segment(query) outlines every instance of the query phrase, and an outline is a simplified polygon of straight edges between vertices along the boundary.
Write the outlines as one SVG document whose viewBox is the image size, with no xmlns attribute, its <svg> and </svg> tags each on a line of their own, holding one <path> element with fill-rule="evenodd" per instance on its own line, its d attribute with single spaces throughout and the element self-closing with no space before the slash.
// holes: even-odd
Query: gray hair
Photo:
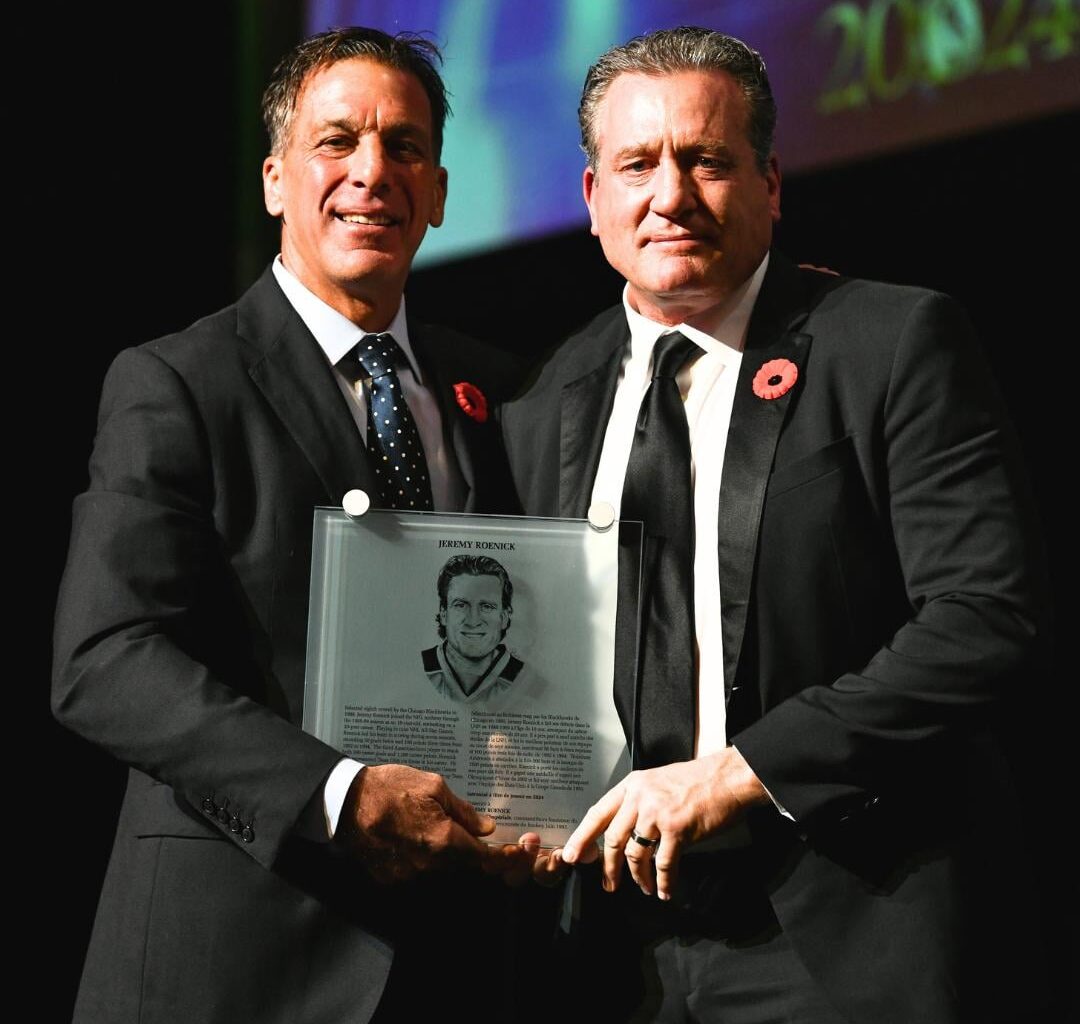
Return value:
<svg viewBox="0 0 1080 1024">
<path fill-rule="evenodd" d="M 301 92 L 311 75 L 342 60 L 365 58 L 413 75 L 424 89 L 430 104 L 435 163 L 440 160 L 445 122 L 450 112 L 447 90 L 435 65 L 442 63 L 442 54 L 434 43 L 418 35 L 404 32 L 392 36 L 373 28 L 352 27 L 329 30 L 306 39 L 283 57 L 275 69 L 262 98 L 262 115 L 270 140 L 270 153 L 281 156 L 287 143 L 292 121 Z"/>
<path fill-rule="evenodd" d="M 620 74 L 633 73 L 657 76 L 692 70 L 725 72 L 732 76 L 746 100 L 748 109 L 747 136 L 754 153 L 759 171 L 766 172 L 772 151 L 776 117 L 776 109 L 764 62 L 758 53 L 736 38 L 706 28 L 684 27 L 656 31 L 633 39 L 604 53 L 587 72 L 578 114 L 583 148 L 592 169 L 597 170 L 599 148 L 596 123 L 600 105 L 610 85 Z"/>
</svg>

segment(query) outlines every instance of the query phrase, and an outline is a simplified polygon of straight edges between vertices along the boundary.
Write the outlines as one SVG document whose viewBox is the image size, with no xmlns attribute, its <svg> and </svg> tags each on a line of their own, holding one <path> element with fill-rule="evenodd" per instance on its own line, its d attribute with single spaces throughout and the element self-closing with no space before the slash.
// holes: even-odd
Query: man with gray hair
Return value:
<svg viewBox="0 0 1080 1024">
<path fill-rule="evenodd" d="M 1040 1000 L 1025 890 L 1025 852 L 1011 827 L 1018 811 L 996 726 L 1016 693 L 1032 700 L 1031 654 L 1043 627 L 1041 556 L 1013 436 L 965 316 L 946 296 L 798 268 L 770 247 L 780 212 L 781 176 L 772 141 L 776 112 L 762 58 L 740 41 L 706 28 L 678 28 L 637 38 L 604 54 L 588 72 L 581 104 L 585 202 L 606 259 L 627 279 L 622 300 L 557 349 L 528 391 L 505 410 L 504 432 L 519 493 L 529 514 L 581 517 L 599 501 L 645 526 L 641 593 L 622 574 L 615 694 L 636 769 L 594 805 L 564 847 L 537 860 L 541 877 L 590 859 L 601 841 L 606 910 L 625 912 L 638 930 L 644 982 L 631 997 L 625 967 L 597 999 L 611 1021 L 632 1010 L 635 1020 L 906 1024 L 1038 1021 Z"/>
<path fill-rule="evenodd" d="M 440 776 L 400 764 L 362 765 L 301 730 L 313 510 L 362 487 L 377 506 L 404 509 L 505 511 L 505 458 L 492 420 L 463 412 L 454 395 L 464 380 L 494 403 L 514 378 L 508 358 L 467 338 L 408 317 L 402 290 L 427 227 L 442 223 L 448 180 L 439 158 L 448 103 L 431 42 L 356 27 L 323 33 L 303 42 L 278 65 L 263 103 L 271 150 L 262 167 L 265 208 L 281 222 L 281 254 L 236 304 L 174 335 L 119 354 L 105 382 L 88 491 L 76 500 L 69 559 L 58 606 L 53 700 L 59 719 L 130 766 L 128 785 L 76 1006 L 76 1021 L 265 1022 L 407 1020 L 474 1008 L 454 956 L 501 933 L 486 914 L 502 903 L 501 883 L 491 892 L 479 868 L 500 874 L 529 860 L 527 851 L 484 844 L 495 823 L 452 792 Z M 497 986 L 510 977 L 500 944 L 491 941 Z M 471 868 L 438 885 L 428 876 L 446 868 Z"/>
</svg>

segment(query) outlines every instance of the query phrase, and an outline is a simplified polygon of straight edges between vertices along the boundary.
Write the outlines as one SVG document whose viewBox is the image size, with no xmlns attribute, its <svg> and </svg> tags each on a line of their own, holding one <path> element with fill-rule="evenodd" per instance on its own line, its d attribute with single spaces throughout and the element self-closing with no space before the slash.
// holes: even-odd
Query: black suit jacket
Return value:
<svg viewBox="0 0 1080 1024">
<path fill-rule="evenodd" d="M 1039 996 L 1026 990 L 1033 977 L 1022 845 L 1002 821 L 1015 821 L 1016 805 L 994 726 L 1011 698 L 1035 703 L 1040 683 L 1028 660 L 1041 628 L 1041 556 L 1013 437 L 964 315 L 942 294 L 800 271 L 775 252 L 752 316 L 728 434 L 720 499 L 718 537 L 729 735 L 794 824 L 765 807 L 750 820 L 774 911 L 808 968 L 852 1021 L 988 1021 Z M 518 491 L 528 514 L 583 516 L 587 507 L 629 331 L 621 307 L 605 312 L 557 351 L 523 395 L 505 410 L 504 430 Z M 782 397 L 766 401 L 753 393 L 752 378 L 765 362 L 778 357 L 798 365 L 798 382 Z M 633 708 L 633 679 L 621 677 L 614 696 L 621 709 Z"/>
<path fill-rule="evenodd" d="M 132 767 L 75 1014 L 79 1020 L 365 1021 L 377 1002 L 391 962 L 395 921 L 409 928 L 410 887 L 389 891 L 370 883 L 357 864 L 340 859 L 332 845 L 299 839 L 297 823 L 341 754 L 301 731 L 313 507 L 334 504 L 353 486 L 374 491 L 363 444 L 326 359 L 268 271 L 237 303 L 175 335 L 120 353 L 105 381 L 88 490 L 75 501 L 72 538 L 55 627 L 54 709 L 60 720 Z M 468 510 L 505 510 L 508 476 L 496 426 L 473 422 L 453 401 L 452 384 L 469 380 L 494 403 L 515 378 L 510 359 L 453 332 L 410 323 L 410 338 L 427 383 L 440 401 L 443 420 L 469 488 Z"/>
</svg>

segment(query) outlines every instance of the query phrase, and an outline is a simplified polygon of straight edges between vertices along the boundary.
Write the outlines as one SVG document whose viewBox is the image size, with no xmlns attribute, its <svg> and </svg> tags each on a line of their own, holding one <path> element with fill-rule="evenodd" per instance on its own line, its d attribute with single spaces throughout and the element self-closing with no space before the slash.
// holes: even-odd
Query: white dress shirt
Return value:
<svg viewBox="0 0 1080 1024">
<path fill-rule="evenodd" d="M 695 757 L 722 750 L 726 744 L 726 721 L 718 551 L 718 506 L 727 435 L 748 323 L 768 265 L 768 254 L 758 268 L 703 328 L 682 324 L 672 327 L 649 320 L 632 308 L 625 289 L 623 301 L 631 336 L 620 374 L 591 499 L 608 503 L 618 512 L 640 405 L 651 380 L 653 347 L 660 336 L 676 330 L 696 343 L 703 352 L 685 364 L 675 378 L 684 400 L 690 437 L 695 539 L 693 567 L 695 623 L 698 663 Z"/>
<path fill-rule="evenodd" d="M 447 442 L 437 399 L 423 379 L 408 336 L 405 301 L 403 296 L 397 313 L 385 333 L 391 334 L 405 355 L 408 366 L 396 368 L 407 404 L 419 432 L 429 473 L 435 510 L 458 512 L 464 507 L 467 490 L 451 446 Z M 273 273 L 287 299 L 315 338 L 334 370 L 335 378 L 347 400 L 361 437 L 366 441 L 367 427 L 367 400 L 363 388 L 354 387 L 353 382 L 337 369 L 337 365 L 368 333 L 321 300 L 296 279 L 285 267 L 278 255 L 273 264 Z"/>
<path fill-rule="evenodd" d="M 465 506 L 466 486 L 451 447 L 446 442 L 437 399 L 423 379 L 409 342 L 404 297 L 386 333 L 391 334 L 405 355 L 409 366 L 396 368 L 409 409 L 418 428 L 429 472 L 435 511 L 459 511 Z M 346 399 L 360 435 L 366 443 L 367 425 L 367 401 L 364 391 L 338 369 L 336 364 L 368 334 L 316 296 L 288 271 L 278 254 L 272 266 L 273 273 L 286 298 L 314 337 L 333 369 L 335 378 Z M 319 829 L 324 826 L 327 836 L 333 838 L 348 790 L 363 764 L 346 757 L 335 766 L 323 787 L 322 811 L 324 820 L 321 825 L 311 821 L 309 814 L 300 824 L 299 829 L 312 838 L 323 838 Z"/>
</svg>

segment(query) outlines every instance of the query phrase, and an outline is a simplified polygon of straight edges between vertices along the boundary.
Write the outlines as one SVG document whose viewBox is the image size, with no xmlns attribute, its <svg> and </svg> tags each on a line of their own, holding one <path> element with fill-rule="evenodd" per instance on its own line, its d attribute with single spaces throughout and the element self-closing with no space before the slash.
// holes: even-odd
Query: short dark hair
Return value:
<svg viewBox="0 0 1080 1024">
<path fill-rule="evenodd" d="M 446 87 L 435 65 L 442 65 L 442 55 L 436 44 L 414 33 L 402 32 L 392 36 L 377 29 L 361 27 L 331 29 L 306 39 L 283 57 L 273 72 L 262 99 L 262 116 L 269 136 L 271 153 L 280 156 L 287 144 L 292 120 L 301 93 L 311 74 L 344 60 L 363 58 L 412 74 L 420 82 L 430 102 L 435 162 L 440 160 L 445 122 L 451 112 Z"/>
<path fill-rule="evenodd" d="M 445 628 L 439 616 L 446 611 L 448 590 L 452 580 L 461 575 L 483 576 L 488 575 L 495 576 L 500 580 L 502 589 L 501 597 L 503 610 L 512 615 L 513 586 L 506 570 L 497 560 L 486 556 L 466 555 L 458 555 L 450 557 L 440 571 L 437 581 L 437 590 L 439 598 L 439 614 L 436 619 L 439 638 L 446 638 Z M 509 626 L 509 621 L 502 633 L 504 637 Z"/>
<path fill-rule="evenodd" d="M 633 73 L 658 76 L 690 70 L 722 70 L 733 77 L 747 102 L 748 111 L 747 136 L 755 155 L 759 171 L 765 173 L 772 152 L 776 118 L 776 108 L 764 62 L 758 53 L 736 38 L 710 29 L 690 25 L 637 36 L 626 43 L 608 50 L 590 68 L 586 76 L 579 111 L 582 145 L 590 166 L 596 171 L 599 147 L 596 126 L 598 109 L 610 85 L 620 74 Z"/>
</svg>

